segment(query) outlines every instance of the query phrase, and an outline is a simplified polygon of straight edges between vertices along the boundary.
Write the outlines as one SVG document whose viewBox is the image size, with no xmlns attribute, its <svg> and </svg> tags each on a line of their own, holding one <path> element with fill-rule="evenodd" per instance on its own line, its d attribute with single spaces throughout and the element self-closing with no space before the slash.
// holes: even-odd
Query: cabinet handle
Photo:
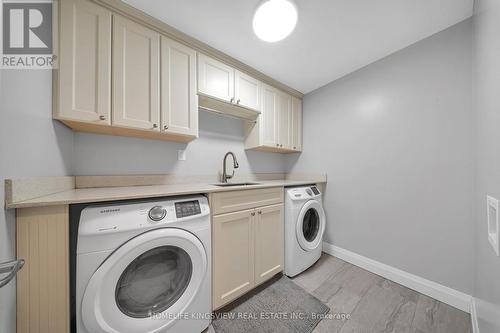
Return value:
<svg viewBox="0 0 500 333">
<path fill-rule="evenodd" d="M 153 124 L 153 128 L 157 128 L 159 126 L 157 124 Z"/>
<path fill-rule="evenodd" d="M 101 121 L 106 120 L 106 117 L 104 115 L 100 115 L 99 118 Z"/>
<path fill-rule="evenodd" d="M 251 216 L 255 216 L 255 212 L 253 212 L 252 211 Z"/>
<path fill-rule="evenodd" d="M 280 147 L 283 147 L 282 143 L 281 145 L 280 143 Z"/>
<path fill-rule="evenodd" d="M 234 98 L 231 98 L 230 101 L 230 103 L 234 103 Z"/>
<path fill-rule="evenodd" d="M 295 145 L 293 148 L 294 149 L 296 149 Z"/>
<path fill-rule="evenodd" d="M 258 211 L 258 214 L 262 214 L 262 211 Z"/>
<path fill-rule="evenodd" d="M 165 125 L 164 128 L 164 130 L 168 130 L 169 126 Z"/>
<path fill-rule="evenodd" d="M 278 147 L 281 145 L 277 144 L 275 145 Z"/>
<path fill-rule="evenodd" d="M 240 99 L 238 99 L 237 102 L 237 104 L 240 104 Z"/>
</svg>

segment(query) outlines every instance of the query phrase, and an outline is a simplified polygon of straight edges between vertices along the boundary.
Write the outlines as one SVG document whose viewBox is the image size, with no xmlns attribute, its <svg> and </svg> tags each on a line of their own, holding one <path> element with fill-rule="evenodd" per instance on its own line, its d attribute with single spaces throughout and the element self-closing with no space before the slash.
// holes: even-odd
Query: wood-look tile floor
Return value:
<svg viewBox="0 0 500 333">
<path fill-rule="evenodd" d="M 316 327 L 312 333 L 472 333 L 471 322 L 469 314 L 412 290 L 327 254 L 323 254 L 317 263 L 301 274 L 291 280 L 296 283 L 322 301 L 331 308 L 329 315 L 349 316 L 349 319 L 331 318 L 323 319 Z M 211 333 L 215 332 L 211 326 L 204 332 Z"/>
<path fill-rule="evenodd" d="M 412 290 L 327 254 L 323 254 L 317 263 L 301 274 L 291 280 L 296 283 L 322 301 L 330 307 L 330 314 L 349 315 L 349 320 L 331 319 L 323 319 L 312 333 L 372 333 L 376 332 L 413 333 L 468 333 L 472 331 L 470 318 L 469 314 Z"/>
</svg>

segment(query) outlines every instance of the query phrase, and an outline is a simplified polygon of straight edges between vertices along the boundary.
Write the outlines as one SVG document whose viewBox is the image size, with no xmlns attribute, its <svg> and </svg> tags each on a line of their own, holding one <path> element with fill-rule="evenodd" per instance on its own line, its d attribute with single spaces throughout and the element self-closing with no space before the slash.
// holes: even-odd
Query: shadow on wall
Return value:
<svg viewBox="0 0 500 333">
<path fill-rule="evenodd" d="M 284 169 L 284 157 L 279 154 L 245 151 L 244 146 L 244 121 L 215 115 L 204 111 L 200 111 L 199 130 L 199 138 L 187 144 L 164 141 L 149 140 L 133 138 L 77 133 L 75 137 L 75 175 L 154 174 L 212 174 L 221 172 L 223 155 L 229 151 L 233 151 L 237 156 L 240 167 L 237 173 L 282 173 Z M 186 150 L 186 161 L 178 161 L 178 150 Z"/>
<path fill-rule="evenodd" d="M 61 155 L 63 165 L 65 170 L 73 170 L 73 152 L 74 148 L 73 144 L 73 140 L 67 140 L 68 136 L 68 132 L 69 128 L 60 122 L 56 120 L 52 120 L 53 132 L 54 132 L 55 140 L 57 144 L 57 149 L 59 152 L 60 157 Z M 69 150 L 72 154 L 66 154 Z"/>
</svg>

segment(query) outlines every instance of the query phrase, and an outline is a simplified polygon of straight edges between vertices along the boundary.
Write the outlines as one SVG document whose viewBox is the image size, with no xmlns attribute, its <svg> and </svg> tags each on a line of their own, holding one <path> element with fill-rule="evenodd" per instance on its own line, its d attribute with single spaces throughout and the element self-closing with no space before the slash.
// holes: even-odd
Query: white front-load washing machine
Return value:
<svg viewBox="0 0 500 333">
<path fill-rule="evenodd" d="M 311 266 L 320 258 L 322 250 L 322 240 L 325 228 L 325 214 L 323 208 L 321 191 L 315 186 L 287 188 L 285 193 L 285 265 L 284 270 L 286 275 L 292 277 L 302 272 Z"/>
<path fill-rule="evenodd" d="M 201 332 L 209 326 L 211 315 L 211 250 L 210 213 L 207 198 L 200 196 L 161 199 L 154 201 L 88 206 L 81 211 L 79 223 L 76 250 L 76 275 L 75 290 L 76 333 L 153 333 L 166 332 L 170 333 Z"/>
</svg>

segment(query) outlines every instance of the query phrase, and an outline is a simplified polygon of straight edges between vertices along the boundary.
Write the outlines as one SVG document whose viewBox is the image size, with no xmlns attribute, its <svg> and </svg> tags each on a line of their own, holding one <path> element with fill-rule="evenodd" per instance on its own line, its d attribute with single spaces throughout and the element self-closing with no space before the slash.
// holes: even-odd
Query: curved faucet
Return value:
<svg viewBox="0 0 500 333">
<path fill-rule="evenodd" d="M 239 165 L 237 161 L 236 156 L 233 152 L 227 152 L 224 157 L 223 162 L 223 168 L 222 181 L 223 183 L 227 183 L 228 179 L 231 179 L 234 175 L 235 171 L 234 170 L 235 169 L 239 168 Z M 234 167 L 232 174 L 230 175 L 227 174 L 226 169 L 226 162 L 227 158 L 230 154 L 231 155 L 233 159 L 233 169 Z"/>
</svg>

